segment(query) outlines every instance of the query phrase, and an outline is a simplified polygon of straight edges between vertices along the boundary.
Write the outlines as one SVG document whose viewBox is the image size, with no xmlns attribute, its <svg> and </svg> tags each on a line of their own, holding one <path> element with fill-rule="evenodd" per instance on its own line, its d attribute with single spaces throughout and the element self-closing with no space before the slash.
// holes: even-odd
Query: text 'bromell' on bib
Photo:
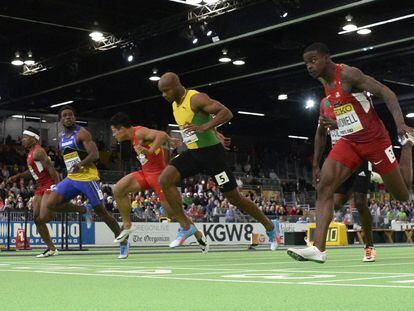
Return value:
<svg viewBox="0 0 414 311">
<path fill-rule="evenodd" d="M 344 136 L 355 133 L 363 129 L 362 123 L 359 118 L 352 105 L 353 104 L 346 104 L 338 107 L 334 108 L 334 112 L 336 116 L 338 127 L 339 135 Z"/>
</svg>

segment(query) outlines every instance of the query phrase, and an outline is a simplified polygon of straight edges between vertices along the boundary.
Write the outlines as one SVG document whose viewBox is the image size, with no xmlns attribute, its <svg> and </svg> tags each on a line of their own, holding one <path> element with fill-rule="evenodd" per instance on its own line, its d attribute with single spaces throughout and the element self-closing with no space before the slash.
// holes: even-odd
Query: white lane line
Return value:
<svg viewBox="0 0 414 311">
<path fill-rule="evenodd" d="M 316 282 L 321 283 L 328 282 L 326 283 L 339 282 L 360 281 L 366 280 L 385 279 L 392 278 L 396 278 L 409 277 L 414 276 L 414 274 L 409 274 L 407 275 L 392 275 L 386 276 L 368 277 L 357 278 L 345 279 L 340 279 L 325 281 L 327 280 L 315 281 Z M 360 273 L 356 273 L 354 274 L 358 274 Z"/>
<path fill-rule="evenodd" d="M 392 283 L 404 283 L 402 284 L 407 283 L 414 283 L 414 280 L 403 280 L 399 281 L 392 281 Z"/>
<path fill-rule="evenodd" d="M 136 262 L 130 261 L 130 265 L 108 265 L 78 264 L 52 263 L 35 261 L 37 269 L 44 265 L 48 266 L 65 267 L 97 268 L 117 268 L 124 269 L 151 268 L 147 266 L 135 266 Z M 298 262 L 291 260 L 293 261 L 281 262 L 256 262 L 224 264 L 222 266 L 227 267 L 265 265 L 269 265 L 273 264 L 277 265 L 284 264 L 293 265 L 296 267 L 284 268 L 279 270 L 285 271 L 288 269 L 292 269 L 299 272 L 303 269 L 309 268 L 308 263 L 304 262 Z M 168 265 L 167 269 L 172 269 L 205 270 L 209 271 L 214 268 L 218 271 L 226 271 L 239 270 L 241 269 L 219 268 L 221 264 L 198 265 L 197 267 L 176 267 Z M 357 267 L 374 268 L 380 266 L 391 266 L 414 265 L 414 262 L 405 262 L 401 263 L 380 263 L 358 264 L 341 266 L 340 268 L 353 268 Z M 4 264 L 15 266 L 21 264 L 26 265 L 31 263 L 22 261 L 21 263 L 12 262 L 8 262 Z M 403 259 L 412 259 L 411 255 L 410 257 L 398 257 L 390 258 L 390 260 Z M 311 272 L 326 273 L 326 270 L 320 269 L 315 269 Z M 349 262 L 349 258 L 344 260 L 332 260 L 329 262 Z M 268 269 L 255 269 L 258 271 L 268 271 Z M 379 274 L 375 272 L 371 272 L 374 274 Z M 397 272 L 389 274 L 398 274 Z M 335 274 L 339 272 L 331 272 Z M 356 272 L 348 272 L 352 274 Z M 1 271 L 3 267 L 0 266 Z M 179 262 L 183 264 L 183 261 Z M 301 265 L 304 268 L 300 268 Z"/>
<path fill-rule="evenodd" d="M 51 271 L 34 271 L 26 270 L 28 271 L 16 270 L 2 270 L 2 272 L 11 272 L 34 273 L 56 274 L 59 275 L 78 275 L 87 276 L 110 277 L 137 278 L 152 279 L 178 280 L 189 281 L 202 281 L 209 282 L 232 283 L 243 283 L 266 284 L 271 284 L 278 285 L 282 284 L 287 285 L 302 285 L 309 286 L 309 285 L 324 286 L 354 287 L 388 288 L 409 289 L 414 289 L 414 286 L 400 285 L 386 285 L 364 284 L 327 283 L 307 282 L 289 282 L 267 281 L 245 280 L 214 279 L 197 278 L 177 277 L 138 275 L 127 275 L 105 274 L 81 273 L 73 272 Z"/>
</svg>

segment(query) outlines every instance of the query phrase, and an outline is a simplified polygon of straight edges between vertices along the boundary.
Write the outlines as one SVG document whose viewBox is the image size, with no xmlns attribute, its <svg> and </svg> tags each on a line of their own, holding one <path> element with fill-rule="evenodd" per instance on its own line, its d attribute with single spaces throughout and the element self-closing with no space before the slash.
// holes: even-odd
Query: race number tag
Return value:
<svg viewBox="0 0 414 311">
<path fill-rule="evenodd" d="M 38 180 L 38 177 L 31 166 L 29 164 L 28 168 L 34 180 Z"/>
<path fill-rule="evenodd" d="M 229 180 L 229 179 L 225 171 L 222 172 L 216 175 L 215 176 L 216 181 L 219 186 L 220 186 L 230 181 Z"/>
<path fill-rule="evenodd" d="M 71 172 L 73 168 L 74 165 L 81 162 L 81 160 L 79 157 L 78 153 L 76 151 L 74 152 L 73 152 L 66 154 L 63 155 L 64 161 L 68 172 Z"/>
<path fill-rule="evenodd" d="M 141 164 L 142 166 L 146 164 L 148 161 L 148 160 L 145 154 L 141 153 L 139 154 L 138 154 L 137 158 Z"/>
<path fill-rule="evenodd" d="M 353 104 L 346 104 L 338 107 L 334 108 L 334 112 L 336 116 L 338 127 L 339 134 L 341 137 L 355 133 L 363 129 L 362 123 L 359 118 L 352 105 Z"/>
<path fill-rule="evenodd" d="M 101 189 L 97 189 L 97 193 L 98 193 L 99 200 L 103 200 L 104 198 L 103 193 Z"/>
<path fill-rule="evenodd" d="M 330 130 L 329 133 L 331 138 L 331 142 L 332 146 L 336 144 L 341 137 L 339 134 L 339 133 L 338 129 L 332 129 L 334 130 Z"/>
<path fill-rule="evenodd" d="M 184 130 L 181 130 L 180 132 L 182 136 L 184 144 L 185 143 L 188 147 L 188 145 L 193 143 L 197 141 L 198 141 L 198 139 L 197 135 L 193 132 L 184 132 Z"/>
<path fill-rule="evenodd" d="M 393 151 L 392 146 L 390 146 L 384 150 L 391 164 L 392 163 L 396 160 L 396 158 Z"/>
</svg>

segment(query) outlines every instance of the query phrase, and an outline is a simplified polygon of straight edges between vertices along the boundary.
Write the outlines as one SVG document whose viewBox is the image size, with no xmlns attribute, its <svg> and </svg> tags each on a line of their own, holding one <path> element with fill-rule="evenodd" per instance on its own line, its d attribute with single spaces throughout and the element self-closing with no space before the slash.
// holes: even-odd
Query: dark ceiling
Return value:
<svg viewBox="0 0 414 311">
<path fill-rule="evenodd" d="M 130 0 L 117 1 L 87 0 L 58 1 L 50 0 L 28 0 L 23 1 L 2 1 L 0 5 L 0 109 L 23 111 L 28 114 L 55 113 L 58 109 L 49 106 L 71 99 L 81 116 L 106 119 L 119 110 L 129 112 L 136 123 L 163 128 L 173 121 L 169 105 L 160 96 L 155 83 L 148 80 L 153 68 L 157 68 L 160 73 L 171 71 L 178 73 L 187 87 L 195 87 L 228 106 L 235 114 L 231 124 L 221 127 L 225 133 L 255 136 L 285 137 L 290 134 L 312 137 L 317 120 L 318 109 L 304 110 L 305 99 L 313 98 L 318 102 L 323 95 L 321 85 L 308 76 L 302 63 L 302 51 L 309 44 L 316 41 L 325 42 L 330 48 L 334 61 L 356 66 L 392 88 L 399 97 L 404 113 L 414 111 L 414 24 L 411 18 L 371 28 L 373 33 L 364 36 L 353 33 L 339 35 L 347 14 L 351 14 L 358 27 L 414 13 L 413 1 L 355 1 L 295 0 L 267 1 L 227 0 L 228 12 L 206 19 L 221 40 L 215 43 L 198 31 L 200 23 L 191 25 L 201 40 L 195 46 L 183 35 L 187 27 L 188 11 L 200 12 L 201 8 L 165 0 L 138 1 Z M 28 76 L 21 75 L 17 67 L 9 65 L 14 53 L 18 49 L 23 56 L 30 49 L 33 53 L 34 59 L 42 64 L 47 70 Z M 118 47 L 107 51 L 95 51 L 88 35 L 91 29 L 98 29 L 123 40 Z M 247 63 L 243 66 L 235 66 L 231 63 L 222 64 L 217 61 L 223 49 L 227 49 L 231 57 L 242 57 Z M 384 104 L 376 99 L 376 107 L 390 131 L 394 131 L 392 120 Z M 136 58 L 128 64 L 123 56 L 132 43 Z M 241 110 L 265 113 L 265 117 L 244 116 L 236 113 Z M 287 101 L 277 101 L 277 95 L 282 92 L 290 95 Z M 283 9 L 289 11 L 286 18 L 279 17 Z"/>
</svg>

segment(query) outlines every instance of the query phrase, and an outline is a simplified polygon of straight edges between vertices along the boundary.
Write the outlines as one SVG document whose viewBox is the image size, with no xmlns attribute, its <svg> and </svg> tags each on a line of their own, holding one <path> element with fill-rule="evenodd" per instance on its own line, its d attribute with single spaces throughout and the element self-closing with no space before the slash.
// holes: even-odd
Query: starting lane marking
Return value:
<svg viewBox="0 0 414 311">
<path fill-rule="evenodd" d="M 111 270 L 103 270 L 97 271 L 95 272 L 102 273 L 116 273 L 135 274 L 142 274 L 146 275 L 146 274 L 150 275 L 165 274 L 171 274 L 172 272 L 172 270 L 163 269 L 147 270 L 120 270 L 115 269 Z"/>
<path fill-rule="evenodd" d="M 267 279 L 288 280 L 295 280 L 308 279 L 329 278 L 335 278 L 336 276 L 337 275 L 327 274 L 302 276 L 286 274 L 266 274 L 256 273 L 252 273 L 250 274 L 241 274 L 223 275 L 220 277 L 229 278 L 234 278 L 247 279 L 251 278 L 256 279 Z"/>
</svg>

